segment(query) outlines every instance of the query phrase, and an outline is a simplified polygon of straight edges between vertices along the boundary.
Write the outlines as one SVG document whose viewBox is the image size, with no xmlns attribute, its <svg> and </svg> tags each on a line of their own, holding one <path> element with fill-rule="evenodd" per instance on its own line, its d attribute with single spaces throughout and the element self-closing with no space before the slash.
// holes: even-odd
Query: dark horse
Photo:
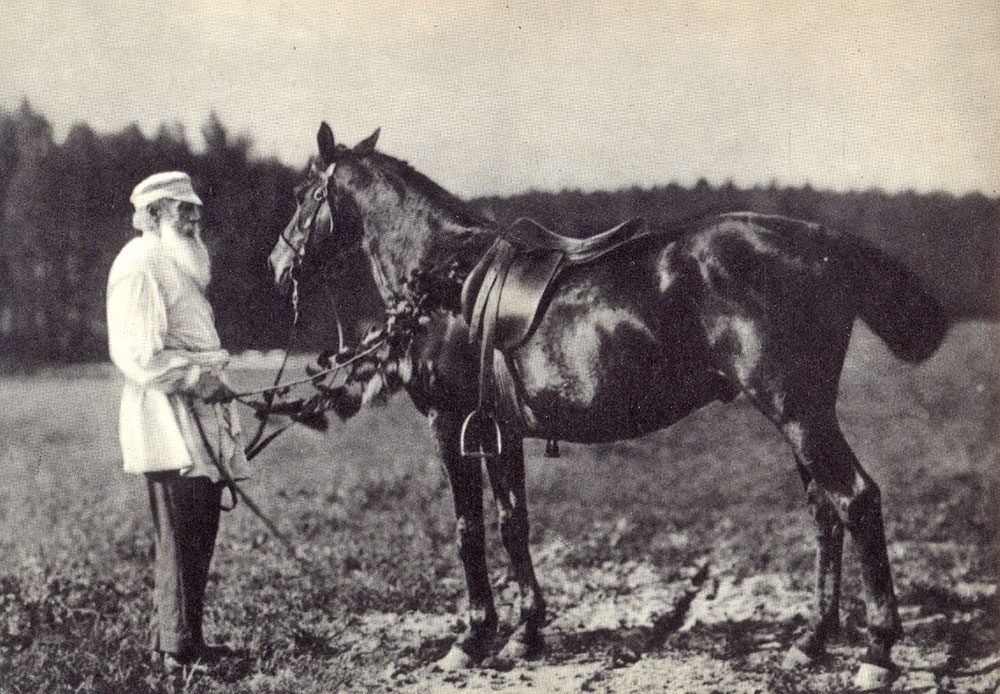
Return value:
<svg viewBox="0 0 1000 694">
<path fill-rule="evenodd" d="M 525 425 L 514 433 L 507 429 L 502 453 L 484 462 L 498 507 L 500 532 L 520 590 L 520 624 L 500 655 L 521 658 L 540 646 L 545 605 L 530 557 L 522 437 L 593 443 L 639 436 L 667 426 L 715 400 L 729 401 L 741 393 L 775 425 L 791 446 L 817 526 L 818 616 L 791 653 L 802 659 L 820 655 L 839 622 L 840 574 L 844 527 L 850 531 L 861 560 L 870 644 L 863 658 L 869 669 L 891 668 L 890 650 L 902 632 L 887 554 L 879 487 L 860 465 L 841 432 L 835 412 L 838 382 L 855 318 L 860 316 L 901 359 L 916 363 L 933 354 L 948 327 L 940 307 L 899 264 L 863 242 L 810 223 L 777 216 L 737 213 L 714 216 L 642 237 L 587 264 L 570 266 L 560 275 L 535 330 L 510 357 L 523 401 Z M 368 257 L 375 282 L 387 308 L 414 299 L 412 277 L 442 268 L 456 268 L 459 279 L 468 275 L 502 230 L 405 163 L 375 150 L 378 131 L 353 148 L 337 144 L 325 122 L 318 132 L 319 162 L 296 191 L 298 208 L 269 257 L 278 285 L 285 285 L 307 255 L 314 266 L 359 243 Z M 459 439 L 464 416 L 477 406 L 478 355 L 457 300 L 436 310 L 412 343 L 415 375 L 406 387 L 415 405 L 429 417 L 452 489 L 457 520 L 458 550 L 465 572 L 469 597 L 468 627 L 442 662 L 449 667 L 467 666 L 486 655 L 498 626 L 484 552 L 481 463 L 460 456 Z"/>
</svg>

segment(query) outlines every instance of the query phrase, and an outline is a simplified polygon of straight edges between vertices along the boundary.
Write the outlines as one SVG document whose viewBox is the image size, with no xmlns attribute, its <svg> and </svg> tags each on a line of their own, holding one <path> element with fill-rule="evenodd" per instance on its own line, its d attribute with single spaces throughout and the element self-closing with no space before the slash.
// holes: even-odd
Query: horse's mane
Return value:
<svg viewBox="0 0 1000 694">
<path fill-rule="evenodd" d="M 365 157 L 376 165 L 381 172 L 399 179 L 404 186 L 412 188 L 448 213 L 460 225 L 470 227 L 475 226 L 493 228 L 495 223 L 474 210 L 472 206 L 445 189 L 405 161 L 381 152 L 375 151 Z"/>
</svg>

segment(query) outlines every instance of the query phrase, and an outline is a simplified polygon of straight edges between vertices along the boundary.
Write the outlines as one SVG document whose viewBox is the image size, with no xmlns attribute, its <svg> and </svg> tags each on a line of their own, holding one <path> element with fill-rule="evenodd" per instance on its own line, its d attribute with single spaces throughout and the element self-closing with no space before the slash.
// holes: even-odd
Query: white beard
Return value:
<svg viewBox="0 0 1000 694">
<path fill-rule="evenodd" d="M 175 262 L 184 273 L 194 280 L 203 293 L 207 287 L 211 278 L 211 267 L 209 253 L 201 238 L 200 232 L 196 232 L 194 236 L 189 238 L 179 234 L 167 225 L 162 225 L 160 239 L 163 247 L 168 256 Z"/>
</svg>

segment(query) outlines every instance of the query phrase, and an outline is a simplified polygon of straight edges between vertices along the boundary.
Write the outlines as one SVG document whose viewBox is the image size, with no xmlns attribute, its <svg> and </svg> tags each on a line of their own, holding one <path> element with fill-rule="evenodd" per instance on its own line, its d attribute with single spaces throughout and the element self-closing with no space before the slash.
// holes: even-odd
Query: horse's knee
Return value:
<svg viewBox="0 0 1000 694">
<path fill-rule="evenodd" d="M 813 479 L 806 486 L 806 494 L 811 514 L 816 522 L 820 535 L 827 535 L 832 533 L 834 528 L 841 524 L 841 520 L 836 505 L 829 493 Z"/>
<path fill-rule="evenodd" d="M 808 427 L 796 422 L 788 422 L 783 428 L 809 478 L 807 493 L 814 516 L 822 532 L 832 532 L 837 520 L 853 533 L 864 532 L 868 523 L 881 521 L 881 489 L 861 467 L 835 422 L 821 423 Z"/>
<path fill-rule="evenodd" d="M 499 620 L 496 610 L 490 605 L 489 607 L 477 606 L 470 607 L 468 614 L 470 631 L 478 636 L 489 635 L 496 631 L 498 626 Z"/>
</svg>

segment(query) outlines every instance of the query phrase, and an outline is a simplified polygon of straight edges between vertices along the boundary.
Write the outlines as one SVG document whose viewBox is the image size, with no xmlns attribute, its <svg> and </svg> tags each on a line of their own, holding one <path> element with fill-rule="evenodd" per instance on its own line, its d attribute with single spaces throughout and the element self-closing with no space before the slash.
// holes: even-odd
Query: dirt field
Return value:
<svg viewBox="0 0 1000 694">
<path fill-rule="evenodd" d="M 460 674 L 438 672 L 433 663 L 447 651 L 460 618 L 465 586 L 455 549 L 450 495 L 427 428 L 404 396 L 321 434 L 295 428 L 262 455 L 247 491 L 299 548 L 305 562 L 295 562 L 243 506 L 224 518 L 208 594 L 206 634 L 234 652 L 202 676 L 164 678 L 149 668 L 144 651 L 149 596 L 151 537 L 143 480 L 121 473 L 116 431 L 119 382 L 107 365 L 4 377 L 0 382 L 0 677 L 1 691 L 373 692 L 841 692 L 848 691 L 864 638 L 857 565 L 847 544 L 842 629 L 828 659 L 804 671 L 784 672 L 778 664 L 812 607 L 813 528 L 789 451 L 771 425 L 742 401 L 706 408 L 668 430 L 634 441 L 591 447 L 564 445 L 562 459 L 543 459 L 541 442 L 528 442 L 528 477 L 533 557 L 550 606 L 545 653 L 526 667 L 492 661 Z M 901 364 L 862 325 L 857 329 L 841 387 L 840 416 L 848 440 L 883 491 L 888 539 L 906 633 L 894 653 L 903 670 L 893 692 L 996 692 L 1000 676 L 998 569 L 998 438 L 1000 325 L 966 322 L 955 327 L 939 354 L 918 368 Z M 505 632 L 509 634 L 515 590 L 495 530 L 490 529 L 491 570 Z M 236 375 L 241 384 L 264 385 L 271 374 L 246 359 Z"/>
</svg>

